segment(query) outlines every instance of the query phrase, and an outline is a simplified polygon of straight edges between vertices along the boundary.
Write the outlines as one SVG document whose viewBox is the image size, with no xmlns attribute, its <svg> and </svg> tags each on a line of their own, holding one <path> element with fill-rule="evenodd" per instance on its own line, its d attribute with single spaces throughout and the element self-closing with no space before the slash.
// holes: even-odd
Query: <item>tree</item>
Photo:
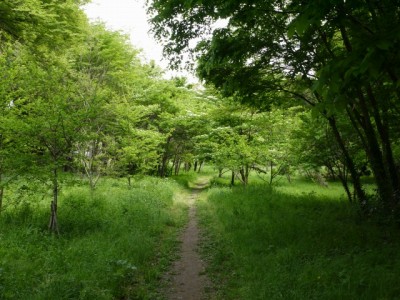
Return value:
<svg viewBox="0 0 400 300">
<path fill-rule="evenodd" d="M 368 158 L 378 189 L 380 200 L 388 215 L 396 213 L 399 207 L 398 193 L 400 184 L 396 163 L 400 158 L 394 156 L 398 135 L 394 129 L 398 127 L 399 107 L 399 94 L 398 85 L 400 56 L 396 50 L 399 44 L 399 7 L 397 1 L 322 1 L 318 0 L 300 1 L 183 1 L 155 1 L 150 2 L 154 32 L 159 39 L 165 41 L 165 51 L 172 56 L 173 63 L 184 50 L 188 50 L 192 39 L 202 36 L 196 47 L 190 49 L 191 53 L 198 58 L 198 73 L 202 78 L 213 83 L 227 94 L 235 94 L 243 100 L 257 105 L 266 106 L 275 99 L 289 101 L 300 100 L 326 118 L 338 145 L 345 158 L 346 165 L 351 175 L 360 205 L 365 207 L 367 198 L 363 190 L 355 164 L 338 126 L 338 118 L 346 118 Z M 228 25 L 213 30 L 211 25 L 222 18 Z"/>
</svg>

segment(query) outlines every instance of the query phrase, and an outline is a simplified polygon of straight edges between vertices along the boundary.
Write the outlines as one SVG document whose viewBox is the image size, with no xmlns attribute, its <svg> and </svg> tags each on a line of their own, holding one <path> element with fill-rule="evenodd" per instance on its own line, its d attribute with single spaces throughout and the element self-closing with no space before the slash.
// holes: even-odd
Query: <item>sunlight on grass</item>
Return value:
<svg viewBox="0 0 400 300">
<path fill-rule="evenodd" d="M 1 242 L 0 255 L 0 299 L 115 299 L 122 298 L 155 299 L 160 275 L 167 267 L 177 245 L 177 235 L 186 218 L 186 207 L 179 195 L 184 193 L 175 181 L 152 178 L 144 178 L 134 181 L 130 189 L 124 181 L 111 179 L 106 180 L 91 194 L 87 187 L 77 185 L 64 189 L 60 198 L 59 213 L 60 236 L 55 236 L 48 233 L 45 226 L 48 220 L 48 210 L 47 203 L 26 204 L 5 211 L 0 218 L 0 238 Z"/>
<path fill-rule="evenodd" d="M 264 185 L 232 188 L 215 187 L 209 190 L 208 199 L 203 198 L 199 205 L 199 212 L 202 226 L 206 230 L 209 242 L 203 249 L 204 254 L 210 261 L 209 272 L 218 288 L 217 299 L 386 299 L 394 299 L 400 294 L 400 288 L 397 283 L 400 273 L 400 257 L 398 253 L 400 242 L 396 229 L 378 226 L 361 220 L 349 204 L 341 198 L 341 188 L 335 184 L 330 184 L 328 188 L 319 187 L 312 183 L 303 182 L 295 185 L 283 184 L 272 188 Z"/>
</svg>

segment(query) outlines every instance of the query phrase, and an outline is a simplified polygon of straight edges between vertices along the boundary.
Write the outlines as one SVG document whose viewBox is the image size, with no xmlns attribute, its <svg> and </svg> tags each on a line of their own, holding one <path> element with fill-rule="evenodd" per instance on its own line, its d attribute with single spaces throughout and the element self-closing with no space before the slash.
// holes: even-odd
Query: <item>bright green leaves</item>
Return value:
<svg viewBox="0 0 400 300">
<path fill-rule="evenodd" d="M 0 14 L 2 17 L 0 21 L 0 35 L 4 36 L 12 40 L 19 40 L 26 44 L 30 45 L 31 50 L 38 49 L 39 53 L 43 48 L 52 48 L 52 50 L 60 50 L 72 42 L 76 41 L 82 37 L 84 27 L 87 23 L 86 17 L 79 7 L 78 2 L 73 0 L 63 1 L 54 1 L 50 2 L 39 0 L 13 1 L 5 0 L 0 3 Z"/>
</svg>

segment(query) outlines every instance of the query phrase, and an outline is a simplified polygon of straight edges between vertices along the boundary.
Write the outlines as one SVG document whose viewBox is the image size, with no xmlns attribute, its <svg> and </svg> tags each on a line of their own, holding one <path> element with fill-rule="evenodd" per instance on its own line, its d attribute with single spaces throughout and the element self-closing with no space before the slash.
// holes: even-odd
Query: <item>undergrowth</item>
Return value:
<svg viewBox="0 0 400 300">
<path fill-rule="evenodd" d="M 400 277 L 400 242 L 398 228 L 384 227 L 361 219 L 336 188 L 325 189 L 314 184 L 303 182 L 301 188 L 287 184 L 274 188 L 263 185 L 230 188 L 217 186 L 211 189 L 198 205 L 201 224 L 207 233 L 207 241 L 204 245 L 203 252 L 210 262 L 208 270 L 217 288 L 217 299 L 392 299 L 398 299 L 400 292 L 398 281 Z"/>
<path fill-rule="evenodd" d="M 174 180 L 168 179 L 143 178 L 134 182 L 129 189 L 125 181 L 109 179 L 103 181 L 92 194 L 87 186 L 77 185 L 66 187 L 62 190 L 58 211 L 60 235 L 49 234 L 46 227 L 49 216 L 48 198 L 30 196 L 30 200 L 6 209 L 0 217 L 0 299 L 155 299 L 160 277 L 170 263 L 173 250 L 177 247 L 177 233 L 185 221 L 186 206 L 173 196 L 182 189 Z"/>
</svg>

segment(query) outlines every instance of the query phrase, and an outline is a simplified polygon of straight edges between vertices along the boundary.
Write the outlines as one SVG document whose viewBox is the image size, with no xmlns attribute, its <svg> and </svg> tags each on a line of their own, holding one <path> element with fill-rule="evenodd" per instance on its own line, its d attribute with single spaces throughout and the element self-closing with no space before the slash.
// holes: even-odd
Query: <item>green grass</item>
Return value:
<svg viewBox="0 0 400 300">
<path fill-rule="evenodd" d="M 58 221 L 60 228 L 60 236 L 49 234 L 46 228 L 49 217 L 49 199 L 31 195 L 30 201 L 25 201 L 4 211 L 0 217 L 0 299 L 156 299 L 161 296 L 157 293 L 160 277 L 170 263 L 177 245 L 177 235 L 186 218 L 186 206 L 178 199 L 183 190 L 174 180 L 146 178 L 133 182 L 132 188 L 128 188 L 125 181 L 108 179 L 101 182 L 92 195 L 87 186 L 76 185 L 64 188 L 60 197 Z"/>
<path fill-rule="evenodd" d="M 218 186 L 210 189 L 207 196 L 198 204 L 201 223 L 207 233 L 208 241 L 202 249 L 210 262 L 208 271 L 217 288 L 216 299 L 396 299 L 400 299 L 400 241 L 398 228 L 381 227 L 373 223 L 362 220 L 343 197 L 341 189 L 335 184 L 330 184 L 328 189 L 304 181 L 291 185 L 283 183 L 274 188 L 263 185 L 230 188 Z"/>
</svg>

